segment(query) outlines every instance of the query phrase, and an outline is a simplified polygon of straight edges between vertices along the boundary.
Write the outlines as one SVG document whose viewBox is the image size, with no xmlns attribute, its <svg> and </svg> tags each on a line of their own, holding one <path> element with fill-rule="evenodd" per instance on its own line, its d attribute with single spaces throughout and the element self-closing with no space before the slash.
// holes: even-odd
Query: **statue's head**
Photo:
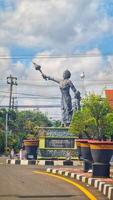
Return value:
<svg viewBox="0 0 113 200">
<path fill-rule="evenodd" d="M 69 79 L 71 76 L 71 74 L 69 70 L 65 70 L 63 74 L 63 78 L 65 79 Z"/>
</svg>

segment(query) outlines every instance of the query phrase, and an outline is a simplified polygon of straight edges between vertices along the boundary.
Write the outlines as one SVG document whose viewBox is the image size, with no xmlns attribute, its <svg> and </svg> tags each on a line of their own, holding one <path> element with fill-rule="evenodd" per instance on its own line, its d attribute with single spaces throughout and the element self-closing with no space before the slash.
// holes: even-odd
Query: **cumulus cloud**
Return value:
<svg viewBox="0 0 113 200">
<path fill-rule="evenodd" d="M 8 48 L 4 47 L 1 46 L 0 49 L 0 57 L 1 55 L 0 60 L 0 70 L 1 78 L 4 78 L 4 74 L 5 76 L 7 71 L 8 74 L 10 71 L 9 69 L 11 65 L 11 62 L 9 58 L 8 60 L 7 57 L 10 57 L 10 52 Z M 6 59 L 4 59 L 4 55 L 6 58 Z"/>
<path fill-rule="evenodd" d="M 87 51 L 85 55 L 81 56 L 77 55 L 79 56 L 72 57 L 56 58 L 55 59 L 50 57 L 49 59 L 49 52 L 46 51 L 44 54 L 48 55 L 48 58 L 43 58 L 45 59 L 40 58 L 41 54 L 37 54 L 39 55 L 39 58 L 34 58 L 33 61 L 42 66 L 42 70 L 46 73 L 56 77 L 60 77 L 62 78 L 63 71 L 67 69 L 69 69 L 72 73 L 72 78 L 79 79 L 78 74 L 80 77 L 80 73 L 84 71 L 87 75 L 88 78 L 94 76 L 97 78 L 97 74 L 94 73 L 97 72 L 101 71 L 102 68 L 104 63 L 104 59 L 102 56 L 101 52 L 97 49 L 92 49 L 91 51 Z M 50 55 L 52 54 L 50 51 Z M 38 57 L 37 55 L 36 57 Z"/>
<path fill-rule="evenodd" d="M 57 52 L 62 50 L 67 52 L 72 50 L 76 45 L 89 41 L 96 38 L 101 35 L 111 30 L 111 25 L 113 21 L 112 18 L 107 18 L 104 12 L 99 12 L 100 0 L 91 0 L 93 1 L 87 0 L 84 1 L 80 0 L 70 0 L 69 2 L 66 0 L 60 0 L 56 1 L 52 0 L 48 0 L 44 1 L 40 0 L 33 0 L 35 1 L 28 0 L 16 1 L 11 0 L 6 1 L 16 6 L 11 6 L 15 8 L 11 10 L 7 10 L 1 13 L 0 22 L 1 26 L 0 35 L 0 40 L 1 44 L 11 43 L 15 43 L 21 46 L 32 47 L 39 47 L 39 46 L 47 48 L 48 47 L 56 50 Z"/>
</svg>

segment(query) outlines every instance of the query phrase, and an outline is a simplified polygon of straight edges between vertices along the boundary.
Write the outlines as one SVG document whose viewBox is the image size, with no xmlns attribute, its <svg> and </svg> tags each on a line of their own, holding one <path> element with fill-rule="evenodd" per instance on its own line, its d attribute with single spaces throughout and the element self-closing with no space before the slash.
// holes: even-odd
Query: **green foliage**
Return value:
<svg viewBox="0 0 113 200">
<path fill-rule="evenodd" d="M 104 120 L 106 125 L 105 128 L 105 135 L 108 136 L 108 137 L 113 135 L 113 113 L 107 113 L 107 115 L 106 115 Z"/>
<path fill-rule="evenodd" d="M 96 95 L 92 94 L 94 95 L 91 95 L 85 98 L 84 102 L 83 100 L 84 107 L 88 109 L 92 117 L 94 117 L 96 121 L 100 120 L 108 113 L 110 109 L 108 104 L 106 100 L 107 99 L 102 99 L 100 96 Z"/>
<path fill-rule="evenodd" d="M 86 97 L 83 102 L 83 109 L 82 107 L 81 111 L 77 112 L 74 113 L 72 121 L 70 127 L 70 132 L 84 135 L 89 138 L 103 138 L 106 136 L 108 137 L 113 134 L 113 111 L 112 113 L 106 100 L 107 99 L 102 99 L 100 96 L 96 95 L 93 94 Z"/>
<path fill-rule="evenodd" d="M 57 120 L 53 122 L 53 126 L 56 127 L 60 127 L 61 125 L 61 121 L 59 120 Z"/>
<path fill-rule="evenodd" d="M 75 112 L 70 126 L 70 131 L 71 133 L 75 133 L 79 135 L 82 133 L 82 135 L 84 135 L 86 137 L 91 137 L 92 135 L 92 128 L 94 128 L 96 123 L 95 120 L 95 118 L 91 116 L 91 115 L 88 109 L 86 108 L 85 108 L 80 111 L 79 112 Z"/>
<path fill-rule="evenodd" d="M 26 137 L 26 139 L 36 139 L 36 137 L 32 134 L 27 134 Z"/>
<path fill-rule="evenodd" d="M 0 130 L 0 152 L 3 152 L 4 150 L 4 149 L 5 143 L 4 145 L 5 141 L 4 132 Z"/>
</svg>

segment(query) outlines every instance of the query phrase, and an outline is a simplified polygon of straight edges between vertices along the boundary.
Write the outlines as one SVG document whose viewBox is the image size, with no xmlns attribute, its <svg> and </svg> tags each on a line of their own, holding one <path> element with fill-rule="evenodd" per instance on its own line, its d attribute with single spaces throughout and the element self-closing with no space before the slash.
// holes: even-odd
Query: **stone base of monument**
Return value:
<svg viewBox="0 0 113 200">
<path fill-rule="evenodd" d="M 66 157 L 71 157 L 71 159 L 74 159 L 76 156 L 76 152 L 75 143 L 76 133 L 75 135 L 68 132 L 69 129 L 67 127 L 65 128 L 60 127 L 62 128 L 50 127 L 41 127 L 43 128 L 39 128 L 39 146 L 37 154 L 37 159 L 52 160 L 60 160 L 58 159 L 64 160 L 62 159 L 66 160 L 68 158 Z"/>
</svg>

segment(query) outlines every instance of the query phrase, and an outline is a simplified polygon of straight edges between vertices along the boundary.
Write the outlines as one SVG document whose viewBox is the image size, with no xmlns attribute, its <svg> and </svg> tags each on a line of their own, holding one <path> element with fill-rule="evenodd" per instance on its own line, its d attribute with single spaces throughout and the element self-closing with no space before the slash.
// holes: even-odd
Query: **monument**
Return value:
<svg viewBox="0 0 113 200">
<path fill-rule="evenodd" d="M 56 82 L 59 85 L 61 93 L 61 101 L 62 121 L 62 127 L 57 128 L 55 127 L 40 127 L 39 136 L 39 146 L 37 156 L 38 159 L 54 160 L 55 159 L 65 159 L 69 158 L 74 159 L 76 156 L 76 148 L 75 144 L 76 134 L 71 134 L 68 132 L 70 123 L 72 118 L 73 112 L 75 109 L 76 111 L 80 110 L 80 99 L 81 101 L 80 93 L 75 87 L 70 79 L 71 75 L 70 71 L 69 70 L 65 70 L 63 74 L 63 78 L 59 80 L 46 75 L 42 72 L 41 66 L 36 64 L 37 63 L 33 63 L 35 67 L 36 70 L 38 70 L 46 81 L 49 80 Z M 72 99 L 70 94 L 70 90 L 71 88 L 74 94 L 74 104 L 72 104 Z"/>
<path fill-rule="evenodd" d="M 70 71 L 69 70 L 65 70 L 63 74 L 63 79 L 56 79 L 46 75 L 42 72 L 41 67 L 42 66 L 35 64 L 37 63 L 33 63 L 35 67 L 36 70 L 40 71 L 41 75 L 42 75 L 43 79 L 48 80 L 54 81 L 54 82 L 58 83 L 60 88 L 61 94 L 61 103 L 62 119 L 62 126 L 69 126 L 72 118 L 73 112 L 73 110 L 80 110 L 80 102 L 81 98 L 79 90 L 78 92 L 77 90 L 70 79 L 71 75 Z M 70 93 L 70 88 L 73 91 L 74 95 L 74 103 L 72 107 L 72 99 Z"/>
</svg>

